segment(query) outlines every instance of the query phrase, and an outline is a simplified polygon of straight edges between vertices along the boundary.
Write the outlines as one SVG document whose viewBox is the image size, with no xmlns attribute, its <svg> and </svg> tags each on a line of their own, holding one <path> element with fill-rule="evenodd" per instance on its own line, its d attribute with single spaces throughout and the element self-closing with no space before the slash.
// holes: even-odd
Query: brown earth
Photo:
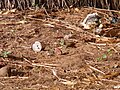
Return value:
<svg viewBox="0 0 120 90">
<path fill-rule="evenodd" d="M 1 53 L 0 62 L 0 68 L 7 66 L 7 70 L 0 69 L 0 90 L 112 90 L 116 90 L 120 89 L 120 55 L 119 57 L 120 51 L 120 42 L 119 38 L 109 37 L 98 37 L 93 33 L 82 29 L 79 25 L 80 21 L 85 18 L 88 13 L 95 12 L 97 10 L 87 8 L 83 8 L 79 9 L 75 8 L 70 10 L 61 10 L 57 12 L 48 13 L 41 10 L 31 10 L 21 11 L 2 13 L 0 16 L 0 49 Z M 36 53 L 30 48 L 35 41 L 40 41 L 43 48 L 41 52 Z M 102 12 L 107 14 L 107 12 L 98 10 L 97 11 Z M 8 73 L 6 74 L 3 73 Z"/>
</svg>

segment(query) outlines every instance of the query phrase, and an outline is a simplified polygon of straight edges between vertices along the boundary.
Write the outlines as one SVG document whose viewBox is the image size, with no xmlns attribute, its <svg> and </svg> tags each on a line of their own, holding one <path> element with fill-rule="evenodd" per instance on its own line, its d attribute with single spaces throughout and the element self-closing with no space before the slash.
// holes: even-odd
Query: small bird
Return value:
<svg viewBox="0 0 120 90">
<path fill-rule="evenodd" d="M 35 41 L 35 42 L 32 46 L 33 51 L 38 52 L 40 52 L 42 49 L 42 45 L 39 41 Z"/>
<path fill-rule="evenodd" d="M 91 13 L 93 14 L 88 14 L 86 18 L 85 18 L 81 24 L 84 28 L 85 29 L 91 29 L 91 27 L 95 27 L 101 22 L 99 21 L 101 17 L 97 14 L 99 13 Z"/>
</svg>

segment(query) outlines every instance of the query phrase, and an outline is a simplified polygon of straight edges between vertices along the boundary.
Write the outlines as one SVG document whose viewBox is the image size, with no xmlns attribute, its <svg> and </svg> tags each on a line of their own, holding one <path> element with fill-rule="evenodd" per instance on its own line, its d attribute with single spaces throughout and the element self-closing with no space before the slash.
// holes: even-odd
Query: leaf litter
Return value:
<svg viewBox="0 0 120 90">
<path fill-rule="evenodd" d="M 43 89 L 49 88 L 53 87 L 57 87 L 62 90 L 68 89 L 75 89 L 73 90 L 84 89 L 88 90 L 91 89 L 104 89 L 104 90 L 108 89 L 119 88 L 120 80 L 119 76 L 120 76 L 119 70 L 120 68 L 120 63 L 119 58 L 120 60 L 119 51 L 120 51 L 119 44 L 120 40 L 119 35 L 119 20 L 107 19 L 113 17 L 109 15 L 109 12 L 113 12 L 115 11 L 99 10 L 101 9 L 80 8 L 82 9 L 75 8 L 75 13 L 73 9 L 67 12 L 63 10 L 58 12 L 54 12 L 45 14 L 39 10 L 36 12 L 32 10 L 29 10 L 25 12 L 17 11 L 10 11 L 5 13 L 1 13 L 2 17 L 0 17 L 2 20 L 0 24 L 0 44 L 1 42 L 0 49 L 7 52 L 5 53 L 1 52 L 0 63 L 0 67 L 1 67 L 0 71 L 1 75 L 0 80 L 0 87 L 5 89 L 6 88 L 12 88 L 12 90 L 16 90 L 15 86 L 20 89 L 27 88 L 39 90 L 39 89 Z M 101 16 L 101 20 L 100 24 L 101 26 L 96 27 L 96 26 L 86 29 L 79 26 L 79 20 L 81 23 L 83 19 L 87 18 L 85 16 L 89 14 L 96 13 Z M 40 41 L 46 43 L 36 51 L 36 48 L 34 49 L 30 47 L 36 40 L 42 40 Z M 10 68 L 10 76 L 6 77 L 7 73 L 1 71 L 7 64 Z M 96 60 L 96 58 L 102 57 L 102 55 L 103 60 Z M 100 28 L 101 30 L 97 33 L 93 32 Z M 55 17 L 53 18 L 50 17 L 54 14 Z M 63 49 L 67 53 L 63 54 Z M 8 51 L 11 51 L 10 55 L 8 55 Z M 55 42 L 60 42 L 56 44 L 58 45 L 54 45 Z M 11 30 L 15 30 L 15 32 L 10 32 Z M 112 54 L 108 52 L 111 52 L 108 50 L 112 50 Z M 118 12 L 115 12 L 119 16 L 120 16 Z M 64 17 L 63 21 L 60 19 Z M 50 54 L 50 51 L 52 51 L 52 54 Z M 33 53 L 36 52 L 41 52 L 39 53 Z M 7 57 L 3 55 L 4 53 Z M 4 66 L 1 64 L 4 63 Z M 43 51 L 42 47 L 44 47 Z M 92 20 L 95 21 L 97 20 Z"/>
</svg>

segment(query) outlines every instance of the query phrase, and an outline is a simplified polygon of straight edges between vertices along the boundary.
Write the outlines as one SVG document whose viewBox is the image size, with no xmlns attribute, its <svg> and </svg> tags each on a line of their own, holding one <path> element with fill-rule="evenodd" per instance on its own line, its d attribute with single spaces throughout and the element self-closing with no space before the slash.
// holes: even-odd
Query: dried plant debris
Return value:
<svg viewBox="0 0 120 90">
<path fill-rule="evenodd" d="M 12 9 L 14 8 L 21 9 L 21 10 L 33 7 L 36 8 L 41 7 L 45 7 L 47 9 L 51 9 L 55 11 L 56 10 L 59 8 L 78 7 L 79 5 L 79 7 L 83 6 L 94 7 L 98 8 L 111 9 L 118 9 L 116 10 L 120 9 L 120 1 L 118 0 L 76 0 L 78 1 L 74 0 L 48 0 L 50 1 L 46 0 L 48 1 L 44 0 L 1 0 L 0 3 L 0 9 Z"/>
<path fill-rule="evenodd" d="M 120 65 L 120 39 L 117 34 L 117 29 L 119 32 L 119 25 L 120 25 L 118 21 L 111 18 L 109 21 L 109 19 L 111 10 L 94 8 L 88 7 L 90 8 L 81 8 L 77 9 L 71 7 L 72 9 L 65 9 L 59 10 L 58 7 L 59 12 L 54 12 L 50 13 L 46 9 L 46 13 L 42 10 L 32 10 L 17 11 L 14 13 L 6 12 L 6 15 L 1 14 L 0 18 L 1 22 L 0 27 L 0 90 L 9 90 L 7 89 L 16 90 L 21 89 L 42 90 L 74 90 L 111 90 L 115 88 L 119 90 L 120 78 L 120 71 L 119 73 Z M 83 20 L 85 25 L 87 23 L 89 27 L 92 21 L 96 23 L 92 23 L 95 29 L 91 28 L 92 33 L 87 30 L 85 30 L 77 25 L 80 20 L 84 19 L 87 14 L 89 14 L 86 22 Z M 118 19 L 120 15 L 119 11 L 115 11 L 118 15 Z M 68 0 L 61 0 L 64 4 Z M 20 2 L 27 1 L 25 0 L 17 0 Z M 99 21 L 99 14 L 100 16 L 100 24 L 96 22 Z M 81 0 L 80 1 L 86 2 L 89 0 Z M 74 3 L 74 5 L 77 4 L 77 0 Z M 94 15 L 91 17 L 89 17 L 90 14 Z M 7 67 L 5 67 L 10 65 L 12 68 Z M 34 6 L 36 2 L 37 4 L 36 0 L 30 0 L 35 1 Z M 55 1 L 53 0 L 45 0 L 47 1 Z M 64 19 L 59 19 L 64 16 Z M 43 7 L 44 8 L 46 4 L 44 4 Z M 98 33 L 100 35 L 94 35 Z M 108 35 L 110 37 L 104 37 Z M 10 75 L 9 76 L 9 71 L 10 68 Z M 43 0 L 38 0 L 41 1 L 45 2 Z M 10 2 L 13 0 L 9 0 Z M 32 17 L 29 16 L 36 16 Z M 96 1 L 92 0 L 90 1 Z M 65 4 L 68 5 L 68 3 Z"/>
<path fill-rule="evenodd" d="M 85 29 L 86 31 L 86 29 L 93 33 L 103 36 L 112 37 L 120 37 L 120 32 L 119 27 L 120 29 L 119 24 L 119 20 L 116 16 L 116 18 L 114 17 L 110 17 L 112 16 L 108 17 L 109 19 L 103 15 L 101 16 L 97 13 L 91 13 L 93 14 L 88 14 L 81 24 L 82 27 L 83 25 L 83 29 Z M 105 14 L 108 16 L 110 15 Z M 113 19 L 110 19 L 111 18 Z"/>
</svg>

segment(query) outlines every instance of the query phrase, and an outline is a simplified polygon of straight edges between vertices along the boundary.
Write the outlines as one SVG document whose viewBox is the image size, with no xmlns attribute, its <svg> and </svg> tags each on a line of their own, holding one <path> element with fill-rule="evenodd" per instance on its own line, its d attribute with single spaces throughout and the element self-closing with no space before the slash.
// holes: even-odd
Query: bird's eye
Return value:
<svg viewBox="0 0 120 90">
<path fill-rule="evenodd" d="M 39 48 L 39 45 L 36 46 Z"/>
</svg>

